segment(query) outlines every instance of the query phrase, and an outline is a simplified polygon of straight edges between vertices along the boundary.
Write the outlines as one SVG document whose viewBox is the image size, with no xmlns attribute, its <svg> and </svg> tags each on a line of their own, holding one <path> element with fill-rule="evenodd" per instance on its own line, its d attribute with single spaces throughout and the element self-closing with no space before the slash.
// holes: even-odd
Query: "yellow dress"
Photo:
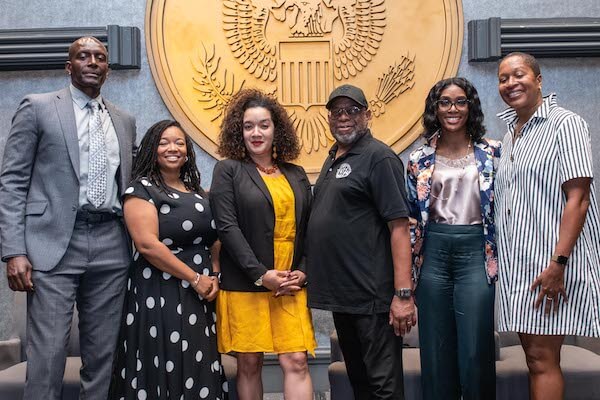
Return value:
<svg viewBox="0 0 600 400">
<path fill-rule="evenodd" d="M 283 353 L 307 351 L 314 355 L 316 344 L 310 311 L 307 307 L 306 289 L 302 289 L 293 296 L 274 297 L 272 292 L 253 292 L 219 291 L 217 302 L 217 329 L 218 349 L 220 353 L 239 352 L 266 352 Z M 274 242 L 274 269 L 283 271 L 291 269 L 293 258 L 295 234 L 295 200 L 293 192 L 284 174 L 276 177 L 266 176 L 262 177 L 273 199 L 275 215 Z"/>
</svg>

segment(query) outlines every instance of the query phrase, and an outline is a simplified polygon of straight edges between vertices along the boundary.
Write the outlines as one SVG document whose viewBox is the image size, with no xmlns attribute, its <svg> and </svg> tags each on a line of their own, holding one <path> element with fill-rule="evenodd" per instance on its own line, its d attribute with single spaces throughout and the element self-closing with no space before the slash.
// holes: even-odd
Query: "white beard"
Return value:
<svg viewBox="0 0 600 400">
<path fill-rule="evenodd" d="M 349 134 L 345 135 L 340 135 L 333 133 L 332 134 L 338 143 L 346 146 L 354 143 L 363 136 L 369 130 L 367 129 L 366 129 L 362 131 L 356 130 Z"/>
</svg>

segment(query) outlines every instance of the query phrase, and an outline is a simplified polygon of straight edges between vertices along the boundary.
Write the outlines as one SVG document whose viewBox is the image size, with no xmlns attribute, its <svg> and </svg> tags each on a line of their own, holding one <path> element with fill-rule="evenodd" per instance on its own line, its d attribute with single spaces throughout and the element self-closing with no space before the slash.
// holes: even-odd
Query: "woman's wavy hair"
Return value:
<svg viewBox="0 0 600 400">
<path fill-rule="evenodd" d="M 226 108 L 224 118 L 220 130 L 218 147 L 217 151 L 220 156 L 240 161 L 249 159 L 243 139 L 243 119 L 245 111 L 250 108 L 263 107 L 269 111 L 274 125 L 274 134 L 273 143 L 276 147 L 277 155 L 277 161 L 288 162 L 298 158 L 300 151 L 300 144 L 292 123 L 285 109 L 272 97 L 257 89 L 242 89 L 232 97 Z"/>
<path fill-rule="evenodd" d="M 158 156 L 158 148 L 163 132 L 171 127 L 176 127 L 180 129 L 184 132 L 187 151 L 187 158 L 180 171 L 180 178 L 184 184 L 187 190 L 193 191 L 199 193 L 205 193 L 200 185 L 201 181 L 200 174 L 197 168 L 195 153 L 192 140 L 177 121 L 171 120 L 163 120 L 156 123 L 150 127 L 144 136 L 141 142 L 134 162 L 132 174 L 133 179 L 147 178 L 161 190 L 167 193 L 172 192 L 164 182 L 157 160 Z"/>
<path fill-rule="evenodd" d="M 442 80 L 435 84 L 430 90 L 425 102 L 425 109 L 423 115 L 423 125 L 425 129 L 422 135 L 428 142 L 442 127 L 437 117 L 437 101 L 440 97 L 442 91 L 452 85 L 460 87 L 465 93 L 467 98 L 470 102 L 468 107 L 469 111 L 466 127 L 467 133 L 473 141 L 477 142 L 483 137 L 486 131 L 484 124 L 483 125 L 484 118 L 479 97 L 476 89 L 467 79 L 459 77 L 455 77 Z"/>
</svg>

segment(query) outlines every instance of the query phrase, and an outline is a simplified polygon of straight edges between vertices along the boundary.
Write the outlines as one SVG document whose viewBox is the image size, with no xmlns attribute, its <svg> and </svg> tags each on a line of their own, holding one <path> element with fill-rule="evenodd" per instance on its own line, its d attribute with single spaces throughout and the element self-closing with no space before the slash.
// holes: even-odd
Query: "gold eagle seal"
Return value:
<svg viewBox="0 0 600 400">
<path fill-rule="evenodd" d="M 232 95 L 242 87 L 257 87 L 277 98 L 288 110 L 302 143 L 302 153 L 298 161 L 314 179 L 333 142 L 327 123 L 327 113 L 324 106 L 332 89 L 344 83 L 351 83 L 365 90 L 373 114 L 372 129 L 374 135 L 400 152 L 420 134 L 420 118 L 428 89 L 438 80 L 455 74 L 460 58 L 463 30 L 461 0 L 234 0 L 210 1 L 178 0 L 148 0 L 146 18 L 146 41 L 151 69 L 160 94 L 174 117 L 179 120 L 202 148 L 216 157 L 216 143 L 224 109 Z"/>
</svg>

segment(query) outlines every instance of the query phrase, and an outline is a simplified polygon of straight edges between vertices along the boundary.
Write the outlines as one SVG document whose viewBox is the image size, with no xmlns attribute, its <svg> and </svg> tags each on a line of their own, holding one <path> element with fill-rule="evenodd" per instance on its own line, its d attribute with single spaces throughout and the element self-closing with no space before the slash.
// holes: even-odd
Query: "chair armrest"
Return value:
<svg viewBox="0 0 600 400">
<path fill-rule="evenodd" d="M 334 330 L 331 335 L 330 338 L 330 357 L 331 363 L 338 361 L 344 361 L 340 346 L 339 345 L 339 341 L 338 336 L 336 331 Z"/>
<path fill-rule="evenodd" d="M 3 370 L 19 363 L 22 361 L 21 352 L 21 341 L 19 338 L 7 339 L 9 340 L 0 341 L 0 370 Z"/>
<path fill-rule="evenodd" d="M 498 361 L 500 360 L 500 336 L 498 332 L 496 331 L 494 331 L 494 335 L 495 351 L 495 360 Z"/>
<path fill-rule="evenodd" d="M 596 354 L 600 355 L 600 338 L 586 337 L 579 336 L 575 338 L 575 345 L 595 353 Z"/>
</svg>

